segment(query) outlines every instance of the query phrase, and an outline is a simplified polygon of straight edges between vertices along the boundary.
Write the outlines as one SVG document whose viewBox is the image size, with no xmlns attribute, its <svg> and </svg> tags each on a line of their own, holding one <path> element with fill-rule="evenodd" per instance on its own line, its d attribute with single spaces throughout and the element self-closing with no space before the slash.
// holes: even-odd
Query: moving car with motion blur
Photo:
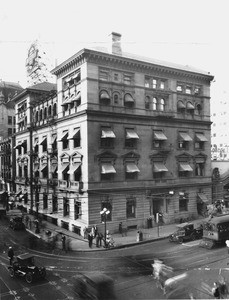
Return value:
<svg viewBox="0 0 229 300">
<path fill-rule="evenodd" d="M 35 280 L 40 279 L 44 279 L 46 276 L 46 271 L 45 267 L 39 267 L 35 265 L 35 263 L 34 256 L 28 253 L 18 255 L 12 265 L 8 267 L 9 273 L 11 278 L 18 277 L 24 277 L 27 283 L 31 283 Z"/>
<path fill-rule="evenodd" d="M 23 218 L 20 216 L 13 216 L 10 220 L 10 224 L 9 226 L 14 230 L 24 230 L 25 228 L 25 224 L 23 222 Z"/>
<path fill-rule="evenodd" d="M 178 225 L 177 224 L 177 229 L 174 233 L 169 236 L 169 241 L 172 242 L 177 242 L 182 243 L 186 241 L 192 241 L 197 239 L 201 239 L 203 235 L 203 230 L 202 226 L 200 226 L 196 228 L 194 228 L 194 224 L 192 223 L 182 223 Z"/>
<path fill-rule="evenodd" d="M 105 274 L 104 274 L 100 272 L 94 272 L 91 274 L 84 275 L 82 274 L 78 274 L 74 276 L 75 280 L 75 291 L 79 297 L 79 299 L 96 300 L 112 300 L 116 299 L 114 291 L 114 286 L 113 279 Z"/>
</svg>

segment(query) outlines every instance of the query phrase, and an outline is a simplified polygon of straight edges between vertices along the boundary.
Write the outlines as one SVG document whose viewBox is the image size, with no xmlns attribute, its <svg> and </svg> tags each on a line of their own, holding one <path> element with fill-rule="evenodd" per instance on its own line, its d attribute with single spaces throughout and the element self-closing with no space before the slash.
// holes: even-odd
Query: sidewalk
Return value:
<svg viewBox="0 0 229 300">
<path fill-rule="evenodd" d="M 46 221 L 42 221 L 42 224 L 39 235 L 35 233 L 35 229 L 34 225 L 31 229 L 26 229 L 27 231 L 41 239 L 47 241 L 52 237 L 55 236 L 57 237 L 56 247 L 61 250 L 62 248 L 61 238 L 64 234 L 66 238 L 66 244 L 70 251 L 95 251 L 108 250 L 103 247 L 96 247 L 96 239 L 93 239 L 93 243 L 92 248 L 89 249 L 88 240 L 77 234 L 68 230 L 64 229 Z M 121 248 L 133 246 L 139 244 L 147 243 L 161 239 L 165 239 L 177 229 L 176 224 L 170 224 L 157 227 L 146 229 L 147 228 L 140 229 L 142 232 L 142 241 L 137 241 L 137 229 L 133 230 L 129 230 L 126 235 L 122 235 L 118 233 L 112 234 L 112 238 L 114 239 L 116 249 Z M 198 219 L 191 222 L 194 223 L 194 227 L 196 227 L 200 224 L 203 219 Z M 114 248 L 109 248 L 109 250 L 114 249 Z"/>
<path fill-rule="evenodd" d="M 62 249 L 61 237 L 65 234 L 66 240 L 66 245 L 70 251 L 95 251 L 108 250 L 102 246 L 100 247 L 96 247 L 96 241 L 97 240 L 93 239 L 93 247 L 89 249 L 88 240 L 77 234 L 68 230 L 64 229 L 49 222 L 43 220 L 39 233 L 35 233 L 36 228 L 34 224 L 35 216 L 31 215 L 28 215 L 31 221 L 30 226 L 26 228 L 27 231 L 35 236 L 39 239 L 41 239 L 47 242 L 50 241 L 53 237 L 57 237 L 56 238 L 55 248 Z M 133 246 L 139 244 L 147 243 L 161 239 L 165 239 L 177 229 L 176 226 L 177 224 L 162 225 L 164 226 L 155 227 L 147 229 L 146 228 L 140 229 L 142 232 L 142 241 L 137 241 L 137 229 L 133 230 L 128 230 L 127 235 L 122 235 L 118 233 L 112 234 L 112 237 L 115 243 L 115 248 L 109 248 L 109 250 L 116 248 L 121 248 Z M 197 224 L 200 224 L 203 219 L 198 219 L 190 222 L 194 223 L 194 227 L 197 227 Z M 10 214 L 14 214 L 14 211 L 9 211 L 8 215 L 10 218 Z"/>
</svg>

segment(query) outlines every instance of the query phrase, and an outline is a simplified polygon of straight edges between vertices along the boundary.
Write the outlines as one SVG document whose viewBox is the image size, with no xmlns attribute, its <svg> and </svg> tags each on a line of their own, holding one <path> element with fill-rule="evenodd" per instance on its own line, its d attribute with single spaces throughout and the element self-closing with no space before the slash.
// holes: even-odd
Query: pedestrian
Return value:
<svg viewBox="0 0 229 300">
<path fill-rule="evenodd" d="M 123 231 L 122 228 L 122 222 L 120 222 L 119 225 L 119 232 L 122 236 Z"/>
<path fill-rule="evenodd" d="M 228 295 L 228 289 L 224 278 L 223 279 L 223 276 L 219 282 L 219 290 L 220 298 L 222 299 L 226 298 L 225 299 L 229 298 L 227 297 Z"/>
<path fill-rule="evenodd" d="M 212 290 L 212 294 L 215 298 L 216 299 L 220 299 L 219 287 L 217 282 L 214 282 Z"/>
<path fill-rule="evenodd" d="M 92 226 L 91 231 L 92 238 L 96 237 L 95 236 L 95 228 L 96 227 Z"/>
<path fill-rule="evenodd" d="M 14 258 L 14 252 L 12 247 L 10 245 L 8 252 L 9 263 L 11 266 Z"/>
<path fill-rule="evenodd" d="M 96 247 L 99 247 L 99 232 L 96 237 Z"/>
<path fill-rule="evenodd" d="M 94 237 L 97 237 L 98 230 L 97 225 L 94 225 Z"/>
<path fill-rule="evenodd" d="M 99 241 L 99 245 L 101 248 L 102 245 L 103 235 L 100 231 L 98 234 Z"/>
<path fill-rule="evenodd" d="M 92 248 L 92 244 L 93 240 L 92 232 L 91 231 L 88 235 L 88 238 L 89 248 Z"/>
<path fill-rule="evenodd" d="M 85 226 L 83 230 L 84 235 L 84 239 L 88 238 L 87 237 L 87 227 Z"/>
<path fill-rule="evenodd" d="M 62 250 L 66 252 L 66 239 L 65 235 L 63 235 L 61 241 L 62 239 Z"/>
</svg>

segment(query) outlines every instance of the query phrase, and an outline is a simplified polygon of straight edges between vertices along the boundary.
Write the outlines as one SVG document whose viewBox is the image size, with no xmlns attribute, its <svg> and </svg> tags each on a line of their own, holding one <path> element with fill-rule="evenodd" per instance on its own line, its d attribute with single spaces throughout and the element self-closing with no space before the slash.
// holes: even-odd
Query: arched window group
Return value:
<svg viewBox="0 0 229 300">
<path fill-rule="evenodd" d="M 187 102 L 180 100 L 177 103 L 177 112 L 182 113 L 186 112 L 190 114 L 194 114 L 194 111 L 197 115 L 201 115 L 202 111 L 202 107 L 200 103 L 196 104 L 196 106 L 190 101 Z"/>
<path fill-rule="evenodd" d="M 55 102 L 52 106 L 51 104 L 47 107 L 45 107 L 35 111 L 34 114 L 34 120 L 35 124 L 37 122 L 43 121 L 41 120 L 46 120 L 47 118 L 54 117 L 57 115 L 57 105 Z"/>
</svg>

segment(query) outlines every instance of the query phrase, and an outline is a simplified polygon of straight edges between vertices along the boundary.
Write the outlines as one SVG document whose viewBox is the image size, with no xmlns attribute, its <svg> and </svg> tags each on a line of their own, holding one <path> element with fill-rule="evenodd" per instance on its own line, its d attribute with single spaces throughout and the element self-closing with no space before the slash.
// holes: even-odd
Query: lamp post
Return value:
<svg viewBox="0 0 229 300">
<path fill-rule="evenodd" d="M 38 178 L 34 178 L 34 182 L 35 196 L 36 212 L 36 218 L 38 218 L 38 214 L 39 202 L 39 194 L 41 187 L 41 186 L 40 182 Z"/>
<path fill-rule="evenodd" d="M 106 227 L 106 223 L 108 214 L 110 214 L 110 211 L 106 208 L 104 207 L 102 211 L 100 211 L 101 216 L 104 218 L 104 243 L 106 249 L 107 246 L 107 240 Z"/>
</svg>

